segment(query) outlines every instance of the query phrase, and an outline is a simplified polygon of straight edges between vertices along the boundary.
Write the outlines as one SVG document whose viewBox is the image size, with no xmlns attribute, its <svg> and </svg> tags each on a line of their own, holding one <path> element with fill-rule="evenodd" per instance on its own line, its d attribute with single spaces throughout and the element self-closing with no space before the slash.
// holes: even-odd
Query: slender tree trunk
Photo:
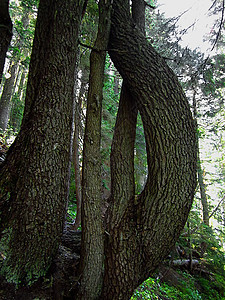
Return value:
<svg viewBox="0 0 225 300">
<path fill-rule="evenodd" d="M 44 274 L 48 268 L 57 249 L 63 227 L 67 202 L 69 182 L 69 171 L 72 145 L 73 97 L 78 36 L 80 22 L 83 5 L 83 1 L 73 1 L 51 0 L 47 1 L 41 0 L 39 6 L 35 35 L 30 65 L 29 76 L 26 96 L 24 116 L 20 132 L 17 137 L 15 142 L 9 150 L 7 157 L 1 168 L 0 187 L 0 206 L 1 210 L 0 229 L 4 231 L 0 246 L 1 250 L 6 256 L 1 272 L 6 278 L 17 283 L 25 281 L 29 282 Z"/>
<path fill-rule="evenodd" d="M 117 70 L 114 72 L 114 94 L 117 95 L 119 94 L 119 74 Z"/>
<path fill-rule="evenodd" d="M 26 89 L 26 84 L 27 70 L 23 68 L 21 68 L 20 72 L 22 72 L 20 79 L 19 86 L 18 85 L 18 90 L 17 95 L 18 93 L 18 98 L 22 101 L 24 93 Z"/>
<path fill-rule="evenodd" d="M 81 175 L 80 165 L 79 152 L 79 143 L 80 145 L 79 139 L 81 123 L 81 113 L 82 99 L 84 95 L 86 86 L 87 83 L 81 79 L 81 85 L 79 93 L 78 101 L 76 102 L 75 111 L 76 118 L 75 119 L 74 137 L 73 144 L 73 159 L 75 171 L 75 178 L 76 198 L 77 212 L 75 221 L 72 227 L 72 229 L 76 231 L 81 224 L 81 208 L 82 196 Z"/>
<path fill-rule="evenodd" d="M 209 214 L 207 197 L 206 192 L 206 187 L 204 183 L 204 171 L 202 167 L 200 156 L 199 141 L 199 137 L 197 133 L 197 176 L 200 189 L 200 198 L 202 206 L 203 218 L 203 223 L 207 226 L 209 226 Z M 197 110 L 197 103 L 196 98 L 197 92 L 193 85 L 193 112 L 195 125 L 196 129 L 196 134 L 198 131 Z M 201 254 L 202 258 L 203 256 L 206 251 L 207 247 L 207 243 L 204 241 L 201 244 Z M 204 235 L 201 237 L 204 239 Z M 202 229 L 205 230 L 205 228 Z"/>
<path fill-rule="evenodd" d="M 24 107 L 24 102 L 26 86 L 26 78 L 27 76 L 26 71 L 21 65 L 18 73 L 21 73 L 21 75 L 19 79 L 18 89 L 15 95 L 15 97 L 10 113 L 10 121 L 9 125 L 13 128 L 14 132 L 18 132 L 19 131 L 22 119 Z"/>
<path fill-rule="evenodd" d="M 6 55 L 9 45 L 11 41 L 12 35 L 12 22 L 9 13 L 9 0 L 0 0 L 0 85 L 1 83 L 2 77 L 5 61 Z"/>
<path fill-rule="evenodd" d="M 5 131 L 7 127 L 8 122 L 11 108 L 11 101 L 13 94 L 16 77 L 18 68 L 18 63 L 11 65 L 10 68 L 9 72 L 11 76 L 5 80 L 5 82 L 2 95 L 0 101 L 0 129 L 3 131 Z"/>
<path fill-rule="evenodd" d="M 107 0 L 99 0 L 99 22 L 98 33 L 94 48 L 91 53 L 90 60 L 90 72 L 88 98 L 84 142 L 82 176 L 82 241 L 81 262 L 80 266 L 81 274 L 80 299 L 87 299 L 85 300 L 97 299 L 101 291 L 103 275 L 104 253 L 104 247 L 103 220 L 101 216 L 102 201 L 101 198 L 101 157 L 100 153 L 101 129 L 102 94 L 105 60 L 110 28 L 111 2 Z"/>
<path fill-rule="evenodd" d="M 197 135 L 197 145 L 198 149 L 197 154 L 198 161 L 197 168 L 198 181 L 200 189 L 201 201 L 202 206 L 203 210 L 203 221 L 205 225 L 209 226 L 209 216 L 208 205 L 207 201 L 206 188 L 204 182 L 204 172 L 202 169 L 200 157 L 199 144 L 199 138 Z M 197 106 L 196 95 L 197 93 L 194 87 L 193 88 L 193 112 L 196 129 L 196 132 L 198 132 L 197 112 Z"/>
<path fill-rule="evenodd" d="M 148 177 L 144 190 L 138 198 L 133 197 L 125 200 L 123 192 L 127 176 L 120 176 L 121 197 L 116 199 L 112 197 L 108 216 L 108 234 L 106 234 L 105 268 L 103 299 L 129 299 L 134 289 L 150 275 L 161 261 L 170 251 L 184 226 L 191 207 L 196 185 L 196 144 L 195 127 L 188 102 L 176 77 L 164 60 L 148 43 L 140 29 L 135 25 L 130 17 L 128 1 L 114 0 L 113 5 L 112 24 L 109 47 L 112 60 L 122 76 L 126 85 L 136 102 L 142 118 L 145 133 L 148 167 Z M 120 164 L 111 170 L 116 179 L 118 169 L 127 171 L 127 160 L 121 160 Z M 124 143 L 129 146 L 129 142 L 124 139 Z"/>
</svg>

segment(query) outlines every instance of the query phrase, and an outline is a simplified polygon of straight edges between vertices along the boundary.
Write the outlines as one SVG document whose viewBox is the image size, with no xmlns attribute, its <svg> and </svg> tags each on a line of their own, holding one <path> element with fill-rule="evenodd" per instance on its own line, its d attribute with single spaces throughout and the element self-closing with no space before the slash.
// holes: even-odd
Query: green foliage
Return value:
<svg viewBox="0 0 225 300">
<path fill-rule="evenodd" d="M 207 279 L 203 277 L 196 277 L 196 280 L 198 284 L 201 288 L 202 299 L 218 299 L 218 300 L 222 299 L 223 296 L 224 298 L 224 291 L 225 283 L 224 278 L 218 275 L 217 275 L 209 279 Z"/>
<path fill-rule="evenodd" d="M 148 299 L 177 299 L 198 300 L 203 299 L 196 288 L 194 284 L 194 279 L 186 274 L 183 274 L 187 277 L 185 281 L 180 281 L 180 286 L 178 287 L 180 288 L 169 285 L 170 284 L 160 282 L 160 280 L 151 277 L 146 280 L 135 292 L 133 296 L 132 295 L 131 300 Z"/>
<path fill-rule="evenodd" d="M 77 210 L 76 199 L 76 195 L 75 178 L 75 170 L 73 166 L 71 167 L 70 182 L 69 199 L 68 207 L 67 212 L 67 221 L 69 222 L 73 222 L 76 217 Z"/>
</svg>

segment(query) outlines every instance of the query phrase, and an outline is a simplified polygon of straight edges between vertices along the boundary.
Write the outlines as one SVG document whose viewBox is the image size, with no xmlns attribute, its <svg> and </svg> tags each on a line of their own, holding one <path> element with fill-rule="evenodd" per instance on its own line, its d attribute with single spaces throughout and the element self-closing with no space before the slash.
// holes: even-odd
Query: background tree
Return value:
<svg viewBox="0 0 225 300">
<path fill-rule="evenodd" d="M 14 110 L 16 109 L 15 104 L 16 97 L 15 93 L 17 89 L 17 84 L 17 80 L 21 73 L 25 72 L 25 67 L 27 67 L 27 62 L 28 62 L 31 50 L 31 45 L 33 38 L 33 34 L 34 30 L 33 25 L 33 21 L 36 17 L 33 6 L 36 6 L 32 3 L 26 3 L 26 1 L 22 1 L 19 5 L 11 5 L 11 9 L 13 17 L 14 23 L 14 34 L 11 45 L 10 50 L 8 57 L 9 63 L 8 72 L 7 70 L 8 75 L 4 83 L 3 89 L 0 101 L 0 127 L 3 132 L 6 130 L 12 106 L 12 100 L 14 100 Z M 21 106 L 20 100 L 19 98 L 17 102 Z M 18 88 L 21 88 L 21 84 Z M 22 85 L 23 80 L 21 80 Z M 23 104 L 22 107 L 23 110 Z"/>
<path fill-rule="evenodd" d="M 12 36 L 12 24 L 11 19 L 9 13 L 9 8 L 8 10 L 9 4 L 9 0 L 1 0 L 0 3 L 0 83 L 1 83 L 4 66 L 5 63 L 6 53 L 8 49 Z"/>
</svg>

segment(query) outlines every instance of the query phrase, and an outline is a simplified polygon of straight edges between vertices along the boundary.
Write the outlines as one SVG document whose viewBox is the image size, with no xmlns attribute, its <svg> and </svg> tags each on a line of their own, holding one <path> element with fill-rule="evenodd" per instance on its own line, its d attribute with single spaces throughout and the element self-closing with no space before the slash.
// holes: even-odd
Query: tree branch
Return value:
<svg viewBox="0 0 225 300">
<path fill-rule="evenodd" d="M 223 0 L 222 9 L 222 14 L 220 22 L 219 30 L 216 36 L 216 39 L 211 50 L 212 51 L 213 51 L 218 41 L 222 30 L 222 26 L 224 22 L 224 16 L 225 4 L 225 0 Z"/>
<path fill-rule="evenodd" d="M 156 7 L 150 4 L 145 1 L 144 1 L 146 6 L 152 9 L 156 9 Z"/>
<path fill-rule="evenodd" d="M 223 197 L 219 202 L 215 208 L 212 212 L 209 217 L 209 219 L 213 216 L 218 209 L 220 205 L 225 199 L 225 194 Z"/>
</svg>

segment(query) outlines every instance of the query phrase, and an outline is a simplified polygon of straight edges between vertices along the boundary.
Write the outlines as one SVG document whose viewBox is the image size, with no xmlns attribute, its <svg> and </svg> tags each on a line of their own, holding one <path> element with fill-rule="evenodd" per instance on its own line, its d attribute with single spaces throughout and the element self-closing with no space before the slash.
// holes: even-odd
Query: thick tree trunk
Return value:
<svg viewBox="0 0 225 300">
<path fill-rule="evenodd" d="M 69 172 L 71 153 L 71 143 L 73 108 L 73 95 L 78 37 L 83 1 L 67 0 L 69 1 L 55 0 L 46 1 L 40 0 L 33 49 L 31 59 L 24 116 L 20 132 L 15 142 L 10 149 L 1 170 L 0 184 L 1 192 L 0 202 L 1 212 L 0 228 L 5 230 L 1 242 L 1 252 L 5 253 L 6 258 L 0 272 L 10 280 L 18 283 L 22 281 L 29 281 L 39 277 L 45 273 L 57 249 L 64 222 L 68 194 Z"/>
<path fill-rule="evenodd" d="M 0 101 L 0 129 L 3 131 L 5 131 L 7 127 L 8 122 L 11 108 L 11 101 L 14 89 L 14 86 L 16 78 L 18 67 L 18 63 L 11 65 L 9 72 L 11 76 L 5 80 L 4 86 L 2 94 Z"/>
<path fill-rule="evenodd" d="M 11 41 L 12 35 L 12 22 L 9 13 L 9 0 L 0 0 L 0 83 L 1 85 L 2 75 L 3 71 L 5 62 L 6 55 L 9 45 Z"/>
<path fill-rule="evenodd" d="M 122 0 L 115 0 L 112 21 L 112 26 L 109 46 L 111 58 L 122 76 L 126 85 L 136 102 L 142 117 L 145 134 L 148 164 L 148 177 L 145 188 L 138 198 L 124 199 L 123 194 L 115 200 L 112 196 L 108 218 L 108 235 L 106 245 L 106 265 L 103 299 L 129 299 L 135 288 L 152 273 L 162 259 L 166 256 L 174 244 L 185 224 L 193 199 L 196 183 L 196 143 L 195 128 L 188 102 L 176 77 L 164 60 L 147 42 L 143 34 L 130 17 L 127 7 L 129 3 Z M 117 169 L 126 170 L 127 161 L 121 160 L 120 165 L 110 171 L 117 176 Z M 123 183 L 126 178 L 121 177 L 121 194 L 123 191 Z M 124 140 L 124 144 L 129 145 L 129 141 Z"/>
<path fill-rule="evenodd" d="M 99 0 L 99 22 L 98 33 L 94 48 L 91 53 L 90 60 L 90 73 L 87 109 L 84 142 L 82 176 L 82 245 L 80 271 L 81 271 L 81 284 L 79 294 L 79 298 L 88 300 L 97 299 L 101 291 L 103 275 L 104 255 L 104 241 L 103 220 L 101 216 L 102 201 L 101 196 L 101 157 L 100 153 L 101 131 L 102 94 L 104 78 L 104 71 L 106 52 L 110 29 L 111 2 L 107 0 Z"/>
</svg>

